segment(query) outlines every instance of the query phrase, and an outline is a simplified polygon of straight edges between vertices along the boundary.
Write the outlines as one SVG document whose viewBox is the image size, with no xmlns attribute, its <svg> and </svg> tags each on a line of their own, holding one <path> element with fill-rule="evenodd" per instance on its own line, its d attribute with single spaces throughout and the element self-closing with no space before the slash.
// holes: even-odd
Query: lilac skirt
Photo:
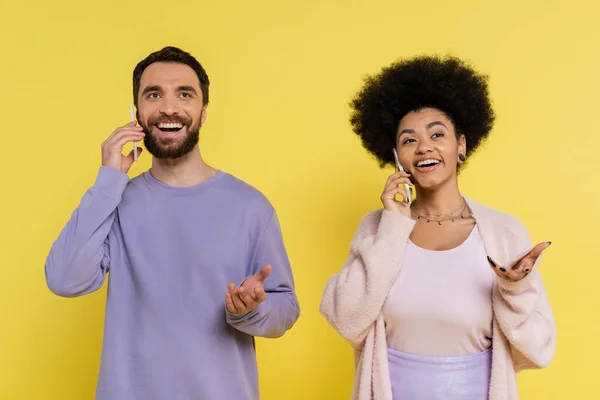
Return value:
<svg viewBox="0 0 600 400">
<path fill-rule="evenodd" d="M 388 358 L 393 400 L 487 400 L 488 396 L 491 370 L 492 352 L 490 348 L 483 352 L 470 355 L 447 357 L 423 356 L 408 354 L 388 348 Z"/>
</svg>

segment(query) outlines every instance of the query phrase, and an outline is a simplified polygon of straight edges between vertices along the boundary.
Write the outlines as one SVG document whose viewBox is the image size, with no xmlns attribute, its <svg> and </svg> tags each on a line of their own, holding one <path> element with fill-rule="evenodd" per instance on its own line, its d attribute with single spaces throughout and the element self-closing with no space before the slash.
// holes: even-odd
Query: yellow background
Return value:
<svg viewBox="0 0 600 400">
<path fill-rule="evenodd" d="M 351 350 L 317 312 L 326 279 L 342 267 L 355 228 L 364 214 L 379 206 L 380 191 L 389 171 L 379 170 L 349 129 L 347 104 L 365 76 L 400 57 L 426 52 L 451 53 L 471 60 L 479 69 L 491 75 L 491 90 L 498 120 L 491 137 L 460 177 L 462 191 L 469 197 L 517 216 L 526 224 L 534 241 L 553 240 L 541 267 L 558 325 L 558 349 L 551 368 L 519 375 L 521 399 L 599 399 L 600 310 L 600 198 L 598 156 L 600 140 L 600 68 L 598 19 L 600 8 L 596 2 L 539 0 L 475 1 L 215 1 L 20 1 L 3 0 L 0 6 L 0 111 L 1 118 L 0 277 L 0 399 L 92 399 L 98 372 L 106 289 L 79 299 L 60 299 L 46 289 L 43 264 L 50 246 L 85 191 L 93 182 L 100 162 L 100 143 L 118 126 L 128 122 L 131 99 L 131 72 L 138 60 L 165 45 L 177 45 L 197 56 L 211 78 L 211 105 L 200 143 L 206 161 L 251 183 L 266 194 L 278 210 L 294 271 L 303 314 L 295 327 L 282 339 L 257 341 L 262 399 L 347 399 L 351 391 L 353 364 Z M 137 175 L 149 166 L 149 154 L 145 154 L 129 175 Z"/>
</svg>

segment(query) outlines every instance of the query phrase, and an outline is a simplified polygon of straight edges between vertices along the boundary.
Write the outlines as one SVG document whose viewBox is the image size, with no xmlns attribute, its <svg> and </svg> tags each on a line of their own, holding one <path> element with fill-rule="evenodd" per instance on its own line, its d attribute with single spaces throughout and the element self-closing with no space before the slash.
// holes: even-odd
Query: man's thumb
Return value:
<svg viewBox="0 0 600 400">
<path fill-rule="evenodd" d="M 264 281 L 269 276 L 272 269 L 272 268 L 269 264 L 265 264 L 261 269 L 256 275 L 258 280 L 260 281 Z"/>
</svg>

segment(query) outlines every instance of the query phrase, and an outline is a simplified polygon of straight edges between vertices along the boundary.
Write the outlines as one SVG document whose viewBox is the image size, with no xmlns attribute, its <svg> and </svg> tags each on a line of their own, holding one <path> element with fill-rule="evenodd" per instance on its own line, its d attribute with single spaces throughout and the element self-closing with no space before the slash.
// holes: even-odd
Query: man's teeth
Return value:
<svg viewBox="0 0 600 400">
<path fill-rule="evenodd" d="M 417 166 L 420 167 L 434 165 L 438 164 L 441 161 L 433 159 L 427 159 L 429 160 L 425 160 L 418 162 Z"/>
<path fill-rule="evenodd" d="M 159 129 L 180 129 L 184 126 L 182 124 L 178 123 L 159 123 L 158 125 Z"/>
</svg>

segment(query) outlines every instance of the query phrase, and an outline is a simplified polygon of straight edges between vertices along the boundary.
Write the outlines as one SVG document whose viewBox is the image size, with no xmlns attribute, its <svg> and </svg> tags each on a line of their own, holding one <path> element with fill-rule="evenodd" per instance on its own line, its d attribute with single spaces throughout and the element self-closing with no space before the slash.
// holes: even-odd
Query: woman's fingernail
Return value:
<svg viewBox="0 0 600 400">
<path fill-rule="evenodd" d="M 506 269 L 502 267 L 501 266 L 500 271 L 505 272 L 506 272 Z"/>
<path fill-rule="evenodd" d="M 493 267 L 494 267 L 495 269 L 496 265 L 493 261 L 488 255 L 487 258 L 489 262 L 492 266 Z"/>
<path fill-rule="evenodd" d="M 549 246 L 550 245 L 553 243 L 550 241 L 547 242 Z"/>
</svg>

